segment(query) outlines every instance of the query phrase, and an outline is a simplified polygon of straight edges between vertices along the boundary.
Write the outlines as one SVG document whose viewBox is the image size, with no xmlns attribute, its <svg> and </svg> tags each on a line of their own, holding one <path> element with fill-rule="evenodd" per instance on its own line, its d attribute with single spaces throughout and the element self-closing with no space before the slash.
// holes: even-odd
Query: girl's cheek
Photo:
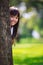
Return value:
<svg viewBox="0 0 43 65">
<path fill-rule="evenodd" d="M 18 18 L 17 21 L 18 23 Z"/>
</svg>

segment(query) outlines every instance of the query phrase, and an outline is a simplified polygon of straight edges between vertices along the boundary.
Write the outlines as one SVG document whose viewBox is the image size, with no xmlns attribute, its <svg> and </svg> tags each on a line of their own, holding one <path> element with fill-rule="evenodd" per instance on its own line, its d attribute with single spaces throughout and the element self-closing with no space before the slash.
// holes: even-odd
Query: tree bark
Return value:
<svg viewBox="0 0 43 65">
<path fill-rule="evenodd" d="M 12 52 L 12 46 L 11 39 L 10 30 L 10 26 L 9 13 L 9 0 L 0 0 L 0 65 L 13 65 Z"/>
</svg>

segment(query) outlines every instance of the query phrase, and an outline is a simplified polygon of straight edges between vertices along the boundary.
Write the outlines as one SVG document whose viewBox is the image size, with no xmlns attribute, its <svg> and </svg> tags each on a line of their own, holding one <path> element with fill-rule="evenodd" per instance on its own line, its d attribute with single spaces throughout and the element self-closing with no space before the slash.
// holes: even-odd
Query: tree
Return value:
<svg viewBox="0 0 43 65">
<path fill-rule="evenodd" d="M 10 29 L 10 25 L 9 22 L 10 24 L 9 17 L 9 0 L 0 0 L 0 65 L 13 65 L 12 58 L 12 45 L 11 40 Z"/>
</svg>

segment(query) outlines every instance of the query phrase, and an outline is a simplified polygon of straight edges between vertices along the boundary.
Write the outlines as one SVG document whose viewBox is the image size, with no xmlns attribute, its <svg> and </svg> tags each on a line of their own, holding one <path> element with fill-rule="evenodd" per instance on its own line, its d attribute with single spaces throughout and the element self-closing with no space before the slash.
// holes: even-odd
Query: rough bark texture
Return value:
<svg viewBox="0 0 43 65">
<path fill-rule="evenodd" d="M 10 30 L 10 26 L 9 22 L 10 24 L 9 17 L 9 0 L 0 0 L 0 65 L 13 65 L 12 58 L 12 46 L 11 41 Z"/>
</svg>

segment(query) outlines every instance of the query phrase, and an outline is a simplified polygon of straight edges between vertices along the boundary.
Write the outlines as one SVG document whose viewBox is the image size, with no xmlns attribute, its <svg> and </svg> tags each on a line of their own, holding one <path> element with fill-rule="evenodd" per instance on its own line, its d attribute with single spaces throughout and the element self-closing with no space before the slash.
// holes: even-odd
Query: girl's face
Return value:
<svg viewBox="0 0 43 65">
<path fill-rule="evenodd" d="M 10 15 L 10 24 L 11 26 L 15 25 L 18 21 L 18 16 L 17 15 L 13 16 L 15 15 Z"/>
</svg>

